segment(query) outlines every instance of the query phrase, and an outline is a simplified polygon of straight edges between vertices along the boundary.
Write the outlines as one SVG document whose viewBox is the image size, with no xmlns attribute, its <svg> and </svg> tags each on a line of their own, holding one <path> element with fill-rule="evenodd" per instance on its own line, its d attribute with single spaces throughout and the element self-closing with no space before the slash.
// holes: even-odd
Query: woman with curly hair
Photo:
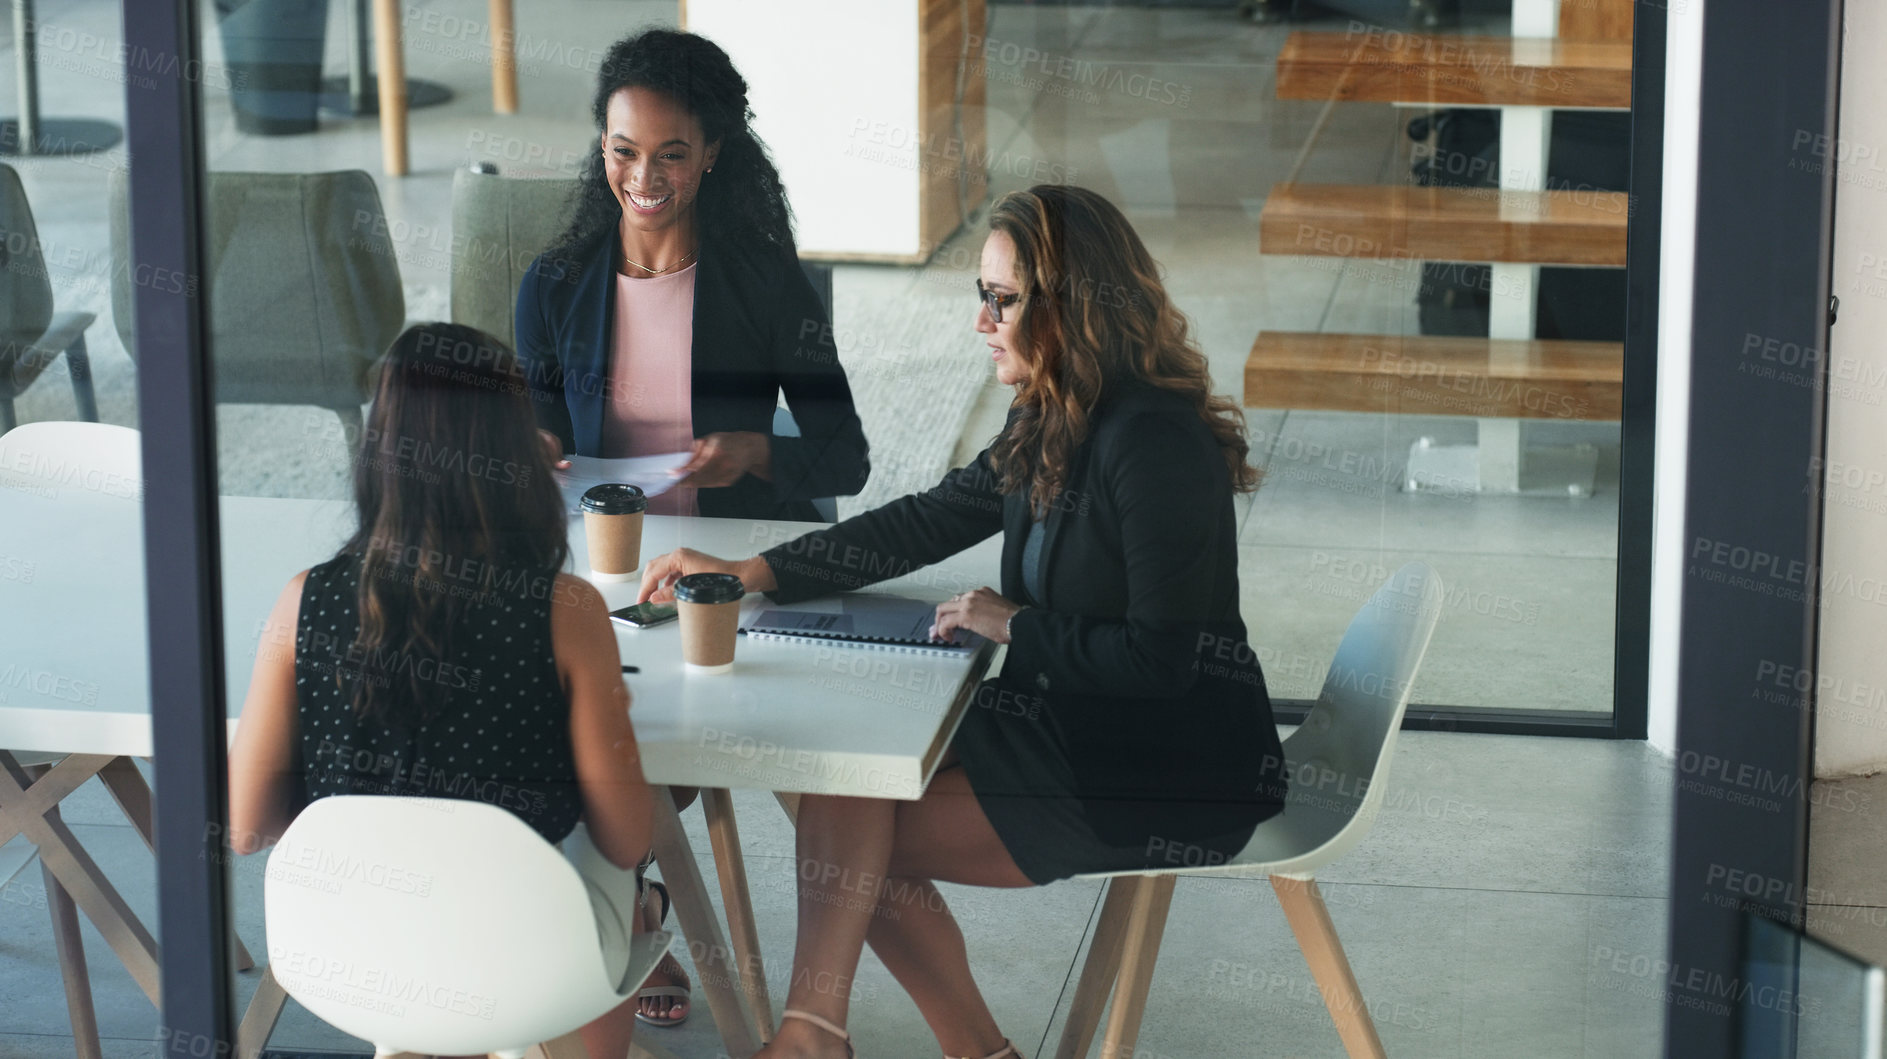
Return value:
<svg viewBox="0 0 1887 1059">
<path fill-rule="evenodd" d="M 692 452 L 677 488 L 652 502 L 651 513 L 820 521 L 811 499 L 858 493 L 869 473 L 867 446 L 823 305 L 797 262 L 788 206 L 778 173 L 751 129 L 746 84 L 722 49 L 704 37 L 667 30 L 649 30 L 614 44 L 602 62 L 591 109 L 599 134 L 574 195 L 567 228 L 554 246 L 531 265 L 520 286 L 515 317 L 519 357 L 529 379 L 540 428 L 555 452 L 610 457 Z M 798 437 L 775 436 L 772 422 L 781 392 L 798 425 Z"/>
<path fill-rule="evenodd" d="M 991 447 L 933 487 L 737 562 L 683 549 L 649 563 L 640 598 L 668 598 L 674 578 L 699 571 L 730 572 L 782 604 L 853 588 L 944 559 L 1000 532 L 1003 536 L 1002 591 L 979 587 L 938 606 L 934 631 L 943 637 L 965 628 L 1009 647 L 1001 673 L 979 688 L 939 769 L 917 802 L 805 795 L 798 809 L 799 929 L 788 1011 L 764 1059 L 837 1059 L 848 1055 L 848 989 L 814 984 L 850 982 L 867 942 L 918 1004 L 945 1055 L 1005 1059 L 1020 1055 L 999 1030 L 972 977 L 964 941 L 933 881 L 1017 888 L 1082 874 L 1223 861 L 1241 851 L 1258 824 L 1281 809 L 1286 777 L 1263 677 L 1240 615 L 1234 495 L 1256 487 L 1239 405 L 1212 391 L 1206 361 L 1162 285 L 1156 263 L 1120 211 L 1091 190 L 1042 184 L 996 202 L 982 254 L 975 329 L 986 337 L 998 380 L 1015 389 L 1008 420 Z M 880 881 L 866 902 L 857 893 L 865 879 Z"/>
</svg>

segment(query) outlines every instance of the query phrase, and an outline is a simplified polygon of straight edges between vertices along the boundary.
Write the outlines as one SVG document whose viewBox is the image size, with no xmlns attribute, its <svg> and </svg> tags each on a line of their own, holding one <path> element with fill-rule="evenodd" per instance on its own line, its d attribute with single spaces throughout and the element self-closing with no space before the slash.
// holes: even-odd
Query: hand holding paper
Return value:
<svg viewBox="0 0 1887 1059">
<path fill-rule="evenodd" d="M 576 512 L 582 494 L 594 485 L 613 482 L 634 485 L 651 497 L 663 494 L 680 484 L 673 472 L 686 465 L 691 455 L 688 451 L 650 456 L 610 459 L 573 455 L 568 457 L 569 468 L 558 470 L 557 477 L 564 492 L 567 510 Z"/>
</svg>

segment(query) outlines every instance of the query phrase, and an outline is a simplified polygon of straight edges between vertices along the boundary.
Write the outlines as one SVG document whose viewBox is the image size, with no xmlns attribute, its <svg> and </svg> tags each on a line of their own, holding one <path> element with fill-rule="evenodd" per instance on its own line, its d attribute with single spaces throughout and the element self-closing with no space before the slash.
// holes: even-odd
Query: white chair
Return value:
<svg viewBox="0 0 1887 1059">
<path fill-rule="evenodd" d="M 1316 703 L 1304 722 L 1283 744 L 1291 785 L 1283 811 L 1260 825 L 1243 851 L 1226 864 L 1178 865 L 1169 870 L 1102 874 L 1108 881 L 1106 897 L 1057 1052 L 1057 1059 L 1086 1059 L 1111 985 L 1112 999 L 1101 1051 L 1102 1059 L 1135 1056 L 1138 1033 L 1176 879 L 1180 873 L 1269 877 L 1350 1057 L 1380 1057 L 1385 1054 L 1315 881 L 1315 872 L 1361 842 L 1383 801 L 1383 775 L 1444 597 L 1440 579 L 1429 565 L 1418 562 L 1403 566 L 1365 603 L 1346 630 Z"/>
<path fill-rule="evenodd" d="M 265 916 L 272 974 L 283 989 L 319 1018 L 374 1045 L 378 1054 L 490 1054 L 515 1059 L 536 1046 L 552 1059 L 587 1056 L 574 1031 L 632 997 L 668 947 L 671 935 L 661 931 L 634 935 L 626 972 L 612 980 L 607 971 L 585 882 L 565 857 L 508 810 L 476 801 L 359 795 L 322 798 L 301 811 L 270 855 L 265 881 Z"/>
<path fill-rule="evenodd" d="M 92 422 L 46 421 L 23 424 L 0 434 L 0 475 L 7 479 L 34 479 L 56 484 L 76 484 L 85 488 L 85 478 L 96 483 L 107 477 L 141 487 L 141 452 L 139 431 L 126 427 Z"/>
</svg>

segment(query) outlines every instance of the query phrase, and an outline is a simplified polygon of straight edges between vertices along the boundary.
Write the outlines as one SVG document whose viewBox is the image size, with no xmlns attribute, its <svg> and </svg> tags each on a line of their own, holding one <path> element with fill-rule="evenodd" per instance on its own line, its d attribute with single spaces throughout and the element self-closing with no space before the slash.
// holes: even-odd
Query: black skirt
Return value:
<svg viewBox="0 0 1887 1059">
<path fill-rule="evenodd" d="M 1120 700 L 1072 702 L 1017 691 L 997 677 L 980 686 L 952 742 L 983 812 L 1019 869 L 1037 885 L 1082 874 L 1203 867 L 1231 862 L 1248 843 L 1256 826 L 1282 809 L 1276 734 L 1249 729 L 1242 717 L 1214 724 L 1205 718 L 1159 717 L 1140 707 L 1121 717 Z"/>
</svg>

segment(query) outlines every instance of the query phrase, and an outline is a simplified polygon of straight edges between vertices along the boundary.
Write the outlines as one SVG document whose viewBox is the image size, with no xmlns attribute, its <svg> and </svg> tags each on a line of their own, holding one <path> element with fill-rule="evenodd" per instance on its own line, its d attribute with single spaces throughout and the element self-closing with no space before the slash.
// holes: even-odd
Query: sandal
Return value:
<svg viewBox="0 0 1887 1059">
<path fill-rule="evenodd" d="M 838 1037 L 845 1045 L 848 1057 L 855 1059 L 856 1054 L 851 1043 L 850 1036 L 846 1030 L 825 1018 L 809 1012 L 789 1008 L 782 1011 L 782 1018 L 799 1019 L 810 1023 Z"/>
<path fill-rule="evenodd" d="M 997 1051 L 981 1058 L 984 1059 L 1004 1059 L 1004 1057 L 1018 1057 L 1019 1055 L 1012 1043 L 1006 1038 L 1002 1047 Z M 944 1059 L 953 1059 L 953 1057 L 945 1056 Z M 973 1059 L 973 1057 L 963 1057 L 963 1059 Z"/>
<path fill-rule="evenodd" d="M 652 1016 L 641 1011 L 641 1001 L 649 999 L 677 999 L 691 1002 L 691 986 L 687 984 L 651 985 L 638 989 L 634 996 L 637 1001 L 636 1019 L 640 1021 L 659 1028 L 673 1027 L 683 1023 L 692 1009 L 692 1002 L 680 1016 Z M 659 893 L 662 900 L 661 914 L 658 919 L 658 924 L 665 923 L 671 906 L 671 901 L 666 886 L 660 881 L 647 880 L 639 874 L 637 878 L 639 892 L 643 894 L 645 902 L 649 893 Z M 672 953 L 664 959 L 673 960 Z"/>
</svg>

